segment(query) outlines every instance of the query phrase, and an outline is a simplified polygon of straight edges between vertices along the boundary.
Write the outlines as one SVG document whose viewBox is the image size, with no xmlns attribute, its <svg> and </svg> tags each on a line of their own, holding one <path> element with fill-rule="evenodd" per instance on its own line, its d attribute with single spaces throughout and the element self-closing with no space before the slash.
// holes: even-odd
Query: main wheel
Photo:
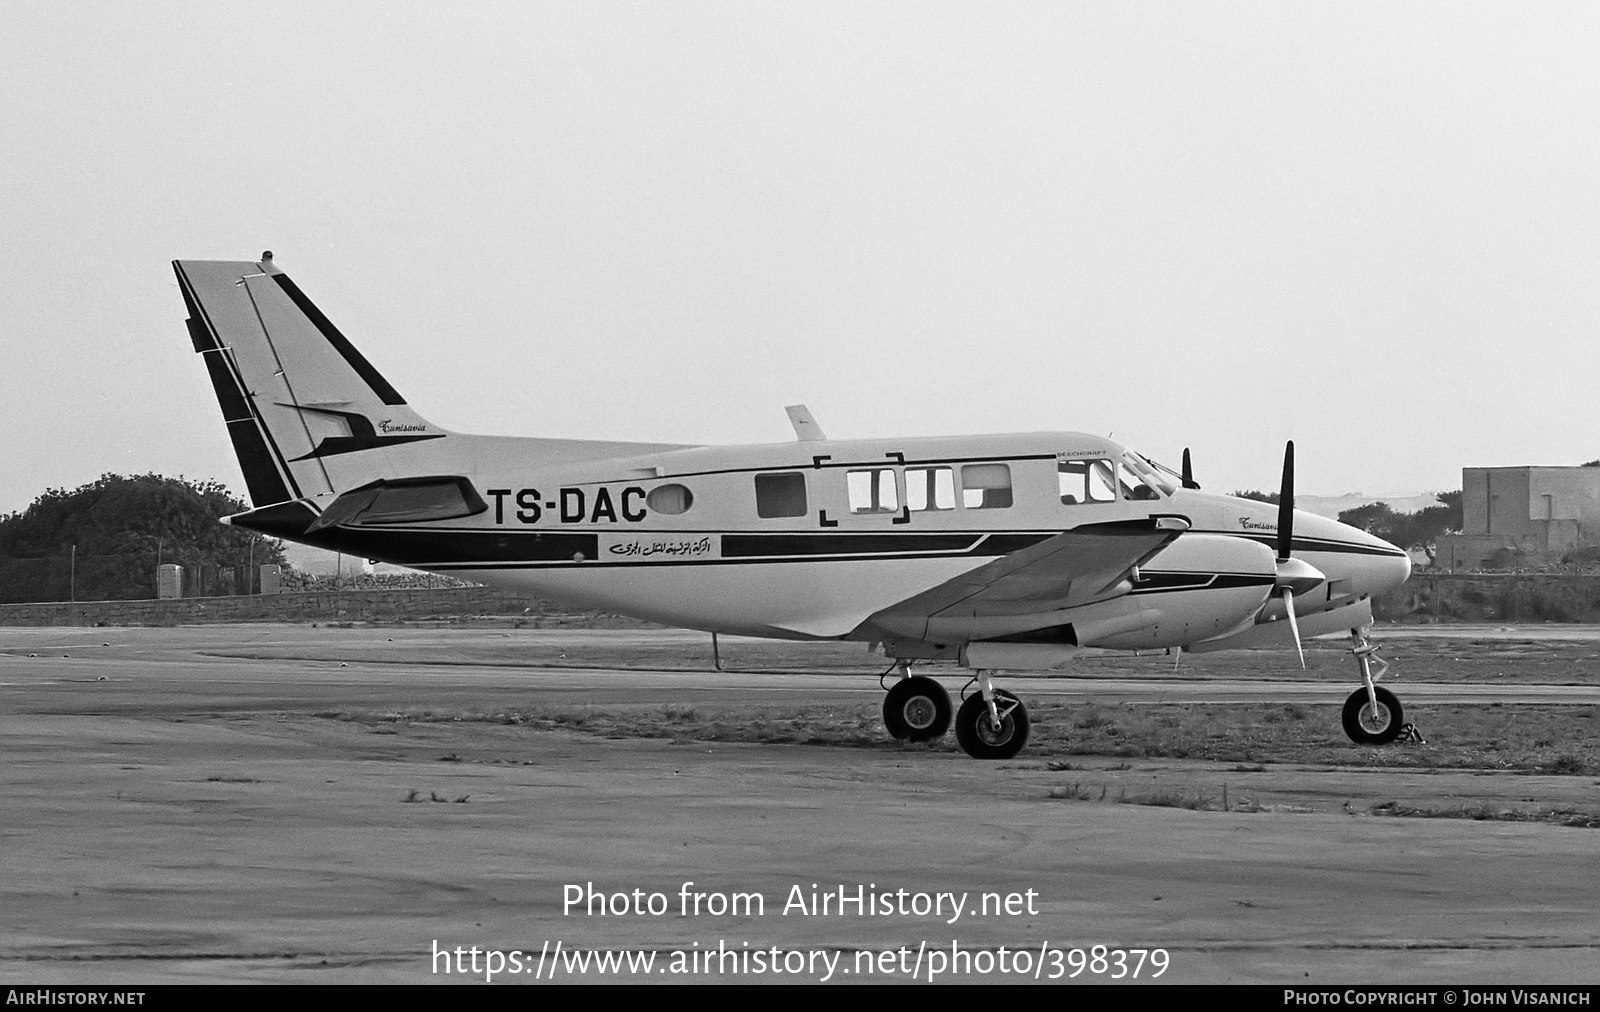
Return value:
<svg viewBox="0 0 1600 1012">
<path fill-rule="evenodd" d="M 889 689 L 883 705 L 884 722 L 890 734 L 896 739 L 917 742 L 937 740 L 946 733 L 950 725 L 952 708 L 949 694 L 940 683 L 930 677 L 914 676 L 899 680 Z"/>
<path fill-rule="evenodd" d="M 1372 703 L 1365 688 L 1356 690 L 1345 702 L 1342 713 L 1342 725 L 1348 737 L 1354 742 L 1361 744 L 1381 745 L 1391 742 L 1399 735 L 1403 725 L 1403 713 L 1401 705 L 1393 693 L 1379 686 L 1375 690 L 1376 708 Z"/>
<path fill-rule="evenodd" d="M 976 693 L 963 703 L 956 716 L 956 737 L 962 749 L 974 758 L 995 760 L 1012 758 L 1023 748 L 1028 738 L 1030 725 L 1025 707 L 1015 695 L 1003 690 L 996 690 L 996 706 L 1002 716 L 998 729 L 991 721 L 989 712 L 981 693 Z"/>
</svg>

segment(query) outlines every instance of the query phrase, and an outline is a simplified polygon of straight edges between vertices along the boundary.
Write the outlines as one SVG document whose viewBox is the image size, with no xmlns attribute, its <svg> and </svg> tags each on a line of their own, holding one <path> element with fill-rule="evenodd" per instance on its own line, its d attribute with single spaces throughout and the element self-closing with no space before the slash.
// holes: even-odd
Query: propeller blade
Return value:
<svg viewBox="0 0 1600 1012">
<path fill-rule="evenodd" d="M 1278 528 L 1278 547 L 1277 556 L 1279 560 L 1288 560 L 1291 555 L 1293 532 L 1294 492 L 1294 444 L 1292 440 L 1286 443 L 1282 480 L 1280 492 Z"/>
<path fill-rule="evenodd" d="M 1181 477 L 1182 486 L 1187 489 L 1197 489 L 1201 488 L 1193 479 L 1190 448 L 1185 447 L 1182 454 Z"/>
<path fill-rule="evenodd" d="M 1298 629 L 1297 618 L 1293 601 L 1293 588 L 1285 586 L 1282 590 L 1282 598 L 1285 605 L 1289 622 L 1299 657 L 1302 669 L 1306 669 L 1306 663 Z"/>
<path fill-rule="evenodd" d="M 1303 671 L 1306 665 L 1293 598 L 1297 589 L 1303 593 L 1326 580 L 1326 576 L 1305 561 L 1292 558 L 1294 502 L 1294 444 L 1291 439 L 1286 444 L 1279 498 L 1277 561 L 1277 581 Z"/>
</svg>

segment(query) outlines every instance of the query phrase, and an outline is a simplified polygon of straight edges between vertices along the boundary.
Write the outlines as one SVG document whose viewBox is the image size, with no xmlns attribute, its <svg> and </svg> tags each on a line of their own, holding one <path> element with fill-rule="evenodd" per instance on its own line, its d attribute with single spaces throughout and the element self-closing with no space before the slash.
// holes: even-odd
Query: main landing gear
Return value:
<svg viewBox="0 0 1600 1012">
<path fill-rule="evenodd" d="M 1029 735 L 1030 725 L 1026 709 L 1015 694 L 994 688 L 988 670 L 978 670 L 974 677 L 980 690 L 964 700 L 954 717 L 957 742 L 971 757 L 982 759 L 1007 759 L 1016 755 L 1025 745 Z M 888 689 L 883 708 L 884 722 L 891 735 L 898 740 L 920 742 L 939 740 L 949 730 L 952 717 L 952 704 L 949 694 L 940 683 L 930 677 L 910 675 L 908 662 L 902 661 L 895 666 L 902 677 Z"/>
<path fill-rule="evenodd" d="M 981 691 L 965 699 L 956 717 L 956 734 L 959 745 L 973 758 L 998 760 L 1012 758 L 1024 747 L 1029 736 L 1030 724 L 1026 709 L 1020 700 L 1010 692 L 993 688 L 988 670 L 978 670 L 975 677 Z"/>
<path fill-rule="evenodd" d="M 1378 687 L 1376 683 L 1388 669 L 1389 665 L 1379 654 L 1379 646 L 1370 639 L 1370 626 L 1351 630 L 1351 652 L 1354 656 L 1364 685 L 1347 699 L 1342 710 L 1342 725 L 1348 737 L 1358 744 L 1382 745 L 1395 740 L 1405 728 L 1401 703 L 1389 689 Z"/>
<path fill-rule="evenodd" d="M 902 661 L 897 666 L 902 678 L 889 688 L 883 706 L 884 722 L 892 737 L 898 740 L 920 742 L 936 740 L 944 736 L 951 724 L 952 704 L 948 693 L 940 683 L 930 677 L 909 675 L 909 663 Z"/>
</svg>

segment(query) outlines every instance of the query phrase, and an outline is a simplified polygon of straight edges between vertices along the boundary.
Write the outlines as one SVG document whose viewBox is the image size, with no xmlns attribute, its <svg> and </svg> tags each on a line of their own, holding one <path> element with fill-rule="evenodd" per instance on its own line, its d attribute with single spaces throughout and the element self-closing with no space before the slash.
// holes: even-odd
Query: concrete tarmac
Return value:
<svg viewBox="0 0 1600 1012">
<path fill-rule="evenodd" d="M 1053 800 L 1065 777 L 1040 762 L 980 763 L 951 752 L 609 738 L 509 724 L 454 722 L 378 724 L 338 719 L 351 711 L 485 709 L 531 699 L 588 702 L 860 702 L 880 695 L 861 672 L 736 673 L 505 666 L 486 661 L 502 632 L 201 627 L 163 630 L 0 629 L 0 751 L 7 777 L 0 835 L 0 979 L 14 983 L 278 981 L 419 983 L 481 981 L 501 953 L 499 983 L 640 981 L 1102 981 L 1118 972 L 1116 951 L 1163 950 L 1161 975 L 1147 952 L 1138 979 L 1171 982 L 1581 984 L 1600 980 L 1600 832 L 1545 824 L 1354 817 L 1373 799 L 1580 799 L 1596 789 L 1592 778 L 1408 770 L 1230 769 L 1178 760 L 1075 763 L 1074 781 L 1180 789 L 1231 782 L 1234 790 L 1280 800 L 1248 813 Z M 1350 684 L 1028 680 L 1024 694 L 1092 692 L 1099 698 L 1342 700 Z M 1594 687 L 1411 685 L 1444 698 L 1596 702 Z M 571 656 L 633 636 L 642 650 L 679 633 L 520 631 Z M 575 966 L 593 950 L 654 963 L 613 972 Z M 591 886 L 617 913 L 563 903 Z"/>
</svg>

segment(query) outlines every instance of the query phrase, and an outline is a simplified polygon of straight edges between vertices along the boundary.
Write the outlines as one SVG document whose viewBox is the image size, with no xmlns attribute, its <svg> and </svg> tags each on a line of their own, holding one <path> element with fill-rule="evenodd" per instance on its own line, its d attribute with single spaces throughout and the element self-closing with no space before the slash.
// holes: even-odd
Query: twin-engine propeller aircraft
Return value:
<svg viewBox="0 0 1600 1012">
<path fill-rule="evenodd" d="M 1293 509 L 1293 445 L 1288 446 L 1279 506 L 1200 491 L 1188 469 L 1177 474 L 1106 438 L 1071 432 L 845 441 L 828 440 L 806 408 L 790 407 L 796 442 L 732 447 L 475 436 L 446 431 L 421 417 L 265 253 L 258 262 L 175 261 L 193 343 L 206 364 L 255 507 L 230 522 L 268 535 L 684 628 L 766 637 L 866 641 L 894 660 L 883 716 L 895 739 L 940 739 L 952 722 L 952 701 L 938 680 L 910 673 L 913 662 L 950 659 L 972 670 L 976 688 L 953 715 L 958 742 L 974 758 L 1007 759 L 1024 747 L 1030 724 L 1022 701 L 992 681 L 997 670 L 1060 670 L 1079 648 L 1210 650 L 1300 644 L 1300 637 L 1350 629 L 1363 684 L 1344 705 L 1343 728 L 1358 743 L 1387 743 L 1401 732 L 1402 707 L 1373 672 L 1370 596 L 1405 582 L 1411 565 L 1405 552 L 1357 529 Z"/>
</svg>

